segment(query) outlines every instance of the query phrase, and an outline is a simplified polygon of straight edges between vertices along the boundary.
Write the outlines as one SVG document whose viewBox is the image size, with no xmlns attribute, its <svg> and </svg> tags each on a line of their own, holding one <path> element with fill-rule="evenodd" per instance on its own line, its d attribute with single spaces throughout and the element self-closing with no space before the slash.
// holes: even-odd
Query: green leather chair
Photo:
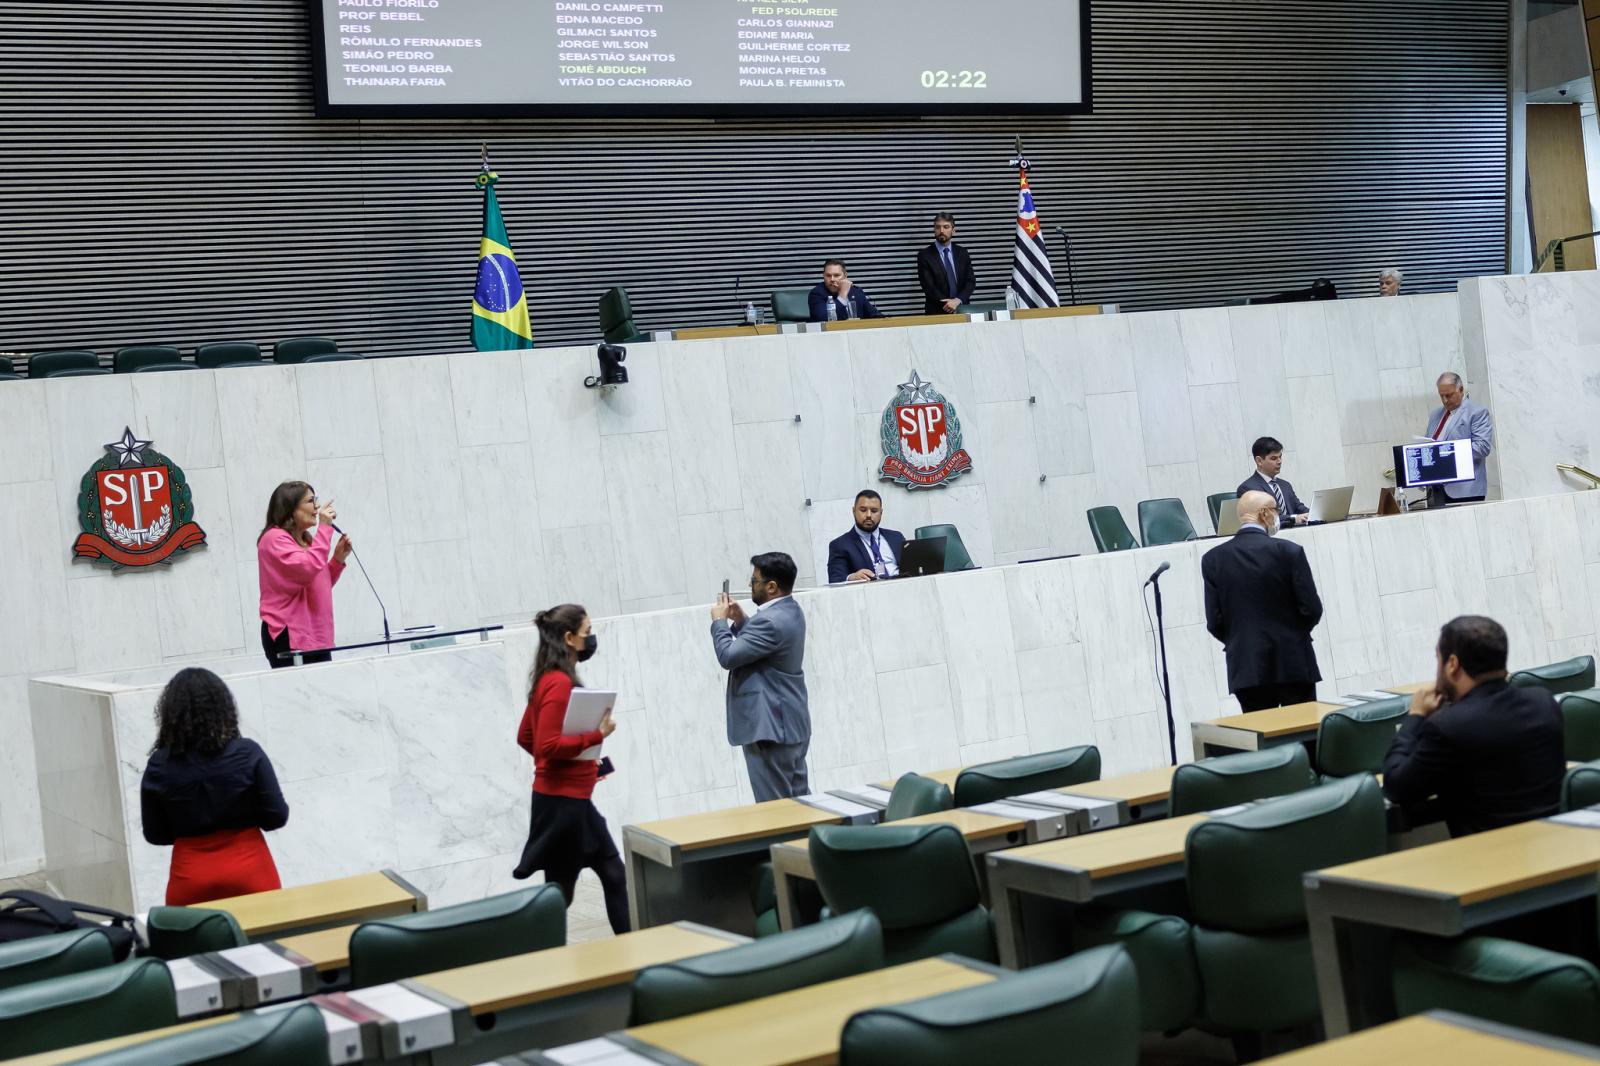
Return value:
<svg viewBox="0 0 1600 1066">
<path fill-rule="evenodd" d="M 98 354 L 87 350 L 59 350 L 36 353 L 31 356 L 28 363 L 28 378 L 33 379 L 47 378 L 74 370 L 100 370 Z"/>
<path fill-rule="evenodd" d="M 951 790 L 940 781 L 914 773 L 905 773 L 894 784 L 882 818 L 887 822 L 952 809 L 953 803 Z M 775 935 L 782 930 L 778 911 L 773 868 L 769 861 L 757 866 L 751 889 L 751 902 L 756 915 L 756 936 L 760 938 Z"/>
<path fill-rule="evenodd" d="M 1193 920 L 1193 946 L 1201 984 L 1201 1017 L 1205 1026 L 1225 1033 L 1242 1035 L 1289 1029 L 1316 1021 L 1320 1011 L 1306 920 L 1303 873 L 1385 853 L 1387 829 L 1384 801 L 1376 778 L 1362 775 L 1259 803 L 1242 812 L 1201 822 L 1190 830 L 1186 843 L 1186 879 Z"/>
<path fill-rule="evenodd" d="M 817 885 L 829 910 L 838 916 L 869 907 L 882 922 L 886 961 L 891 965 L 949 952 L 993 963 L 997 958 L 992 918 L 980 900 L 979 883 L 965 838 L 953 825 L 816 826 L 810 831 L 809 852 Z"/>
<path fill-rule="evenodd" d="M 134 372 L 145 366 L 178 364 L 183 362 L 179 348 L 167 345 L 136 345 L 117 348 L 113 354 L 113 367 L 116 373 L 129 373 Z"/>
<path fill-rule="evenodd" d="M 177 1022 L 173 982 L 163 960 L 144 958 L 98 969 L 40 980 L 0 992 L 0 1058 L 18 1057 L 172 1025 Z"/>
<path fill-rule="evenodd" d="M 329 1066 L 328 1034 L 318 1008 L 308 1003 L 281 1010 L 247 1012 L 221 1023 L 98 1055 L 81 1061 L 81 1066 L 273 1066 Z"/>
<path fill-rule="evenodd" d="M 1181 500 L 1175 497 L 1141 501 L 1137 506 L 1141 537 L 1145 546 L 1152 546 L 1176 543 L 1197 539 L 1197 534 Z"/>
<path fill-rule="evenodd" d="M 645 342 L 647 338 L 641 334 L 635 323 L 630 299 L 626 287 L 613 287 L 602 294 L 598 304 L 599 324 L 605 343 L 622 345 Z"/>
<path fill-rule="evenodd" d="M 951 809 L 954 805 L 950 788 L 935 779 L 914 773 L 906 773 L 896 780 L 884 813 L 884 821 L 889 822 Z"/>
<path fill-rule="evenodd" d="M 1231 491 L 1227 492 L 1210 494 L 1207 498 L 1207 505 L 1209 514 L 1214 532 L 1220 532 L 1220 519 L 1221 509 L 1224 505 L 1237 500 L 1237 492 Z"/>
<path fill-rule="evenodd" d="M 958 309 L 959 314 L 986 314 L 992 312 L 1009 310 L 1005 300 L 977 301 L 961 304 Z"/>
<path fill-rule="evenodd" d="M 779 323 L 808 322 L 810 318 L 809 295 L 811 291 L 809 287 L 799 287 L 774 290 L 769 298 L 773 321 Z"/>
<path fill-rule="evenodd" d="M 769 996 L 882 968 L 885 963 L 883 934 L 877 917 L 865 909 L 729 949 L 643 969 L 633 978 L 630 1025 L 647 1024 Z"/>
<path fill-rule="evenodd" d="M 258 344 L 251 342 L 214 342 L 197 346 L 195 356 L 195 364 L 202 369 L 214 369 L 241 363 L 261 362 L 261 350 Z"/>
<path fill-rule="evenodd" d="M 1102 553 L 1140 548 L 1138 540 L 1134 538 L 1116 506 L 1108 505 L 1089 509 L 1086 514 L 1097 551 Z"/>
<path fill-rule="evenodd" d="M 1561 811 L 1570 811 L 1600 805 L 1600 761 L 1592 761 L 1568 768 L 1564 776 L 1561 791 Z"/>
<path fill-rule="evenodd" d="M 1324 717 L 1319 727 L 1316 749 L 1318 767 L 1324 778 L 1331 779 L 1363 773 L 1380 774 L 1384 759 L 1396 733 L 1404 722 L 1409 710 L 1409 697 L 1397 697 L 1333 711 Z"/>
<path fill-rule="evenodd" d="M 1595 657 L 1586 655 L 1559 662 L 1512 672 L 1507 680 L 1514 687 L 1542 687 L 1553 693 L 1575 692 L 1594 688 L 1596 679 Z"/>
<path fill-rule="evenodd" d="M 133 372 L 141 374 L 194 371 L 200 369 L 191 363 L 178 362 L 178 363 L 165 363 L 151 364 L 137 367 Z"/>
<path fill-rule="evenodd" d="M 1171 1032 L 1188 1027 L 1199 1012 L 1201 1000 L 1200 978 L 1193 951 L 1193 935 L 1190 923 L 1180 916 L 1127 907 L 1092 905 L 1080 908 L 1074 917 L 1073 944 L 1079 951 L 1119 948 L 1125 951 L 1139 979 L 1137 1025 L 1142 1031 Z"/>
<path fill-rule="evenodd" d="M 1132 964 L 1122 950 L 1108 946 L 1002 977 L 994 982 L 907 1003 L 870 1009 L 851 1016 L 840 1036 L 839 1066 L 967 1066 L 974 1063 L 1003 1062 L 1010 1066 L 1057 1066 L 1066 1062 L 1098 1066 L 1136 1066 L 1139 1058 L 1138 1004 L 1140 991 Z"/>
<path fill-rule="evenodd" d="M 1579 692 L 1563 693 L 1556 697 L 1563 716 L 1565 758 L 1570 761 L 1588 761 L 1600 759 L 1600 691 L 1590 689 Z"/>
<path fill-rule="evenodd" d="M 565 945 L 566 941 L 566 903 L 558 885 L 547 883 L 476 901 L 394 917 L 362 922 L 349 939 L 351 987 L 360 988 L 426 973 Z"/>
<path fill-rule="evenodd" d="M 1169 799 L 1170 816 L 1175 817 L 1293 793 L 1317 784 L 1305 747 L 1298 743 L 1209 758 L 1179 766 L 1172 776 Z"/>
<path fill-rule="evenodd" d="M 914 535 L 917 540 L 940 537 L 946 539 L 944 568 L 945 572 L 950 572 L 973 569 L 975 565 L 963 542 L 957 527 L 951 524 L 936 524 L 915 528 Z"/>
<path fill-rule="evenodd" d="M 1393 979 L 1397 1011 L 1402 1017 L 1438 1008 L 1590 1044 L 1600 1044 L 1600 971 L 1583 959 L 1510 940 L 1484 936 L 1445 939 L 1412 935 L 1395 941 Z"/>
<path fill-rule="evenodd" d="M 968 807 L 1026 793 L 1070 786 L 1100 779 L 1101 757 L 1096 745 L 1081 746 L 1040 753 L 968 767 L 957 775 L 954 792 L 955 806 Z"/>
<path fill-rule="evenodd" d="M 116 963 L 116 952 L 109 937 L 100 929 L 75 930 L 0 944 L 0 991 L 45 979 L 107 967 Z"/>
<path fill-rule="evenodd" d="M 344 361 L 358 361 L 367 358 L 364 354 L 348 351 L 339 351 L 330 353 L 308 356 L 302 362 L 310 364 Z"/>
<path fill-rule="evenodd" d="M 246 945 L 248 941 L 234 917 L 225 911 L 193 907 L 159 906 L 151 909 L 147 918 L 147 937 L 151 954 L 162 959 L 175 959 Z"/>
<path fill-rule="evenodd" d="M 281 339 L 273 345 L 273 361 L 280 364 L 297 364 L 312 356 L 337 353 L 339 345 L 335 339 L 324 337 L 302 336 Z"/>
</svg>

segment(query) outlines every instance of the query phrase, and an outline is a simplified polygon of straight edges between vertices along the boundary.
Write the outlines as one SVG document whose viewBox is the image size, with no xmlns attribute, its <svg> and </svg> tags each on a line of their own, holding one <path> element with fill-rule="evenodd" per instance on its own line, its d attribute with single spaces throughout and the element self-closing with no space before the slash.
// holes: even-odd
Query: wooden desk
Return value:
<svg viewBox="0 0 1600 1066">
<path fill-rule="evenodd" d="M 1307 911 L 1324 1021 L 1330 1036 L 1338 1036 L 1391 1019 L 1395 1011 L 1385 981 L 1373 980 L 1362 964 L 1380 950 L 1387 959 L 1387 943 L 1395 930 L 1451 937 L 1489 922 L 1595 895 L 1600 865 L 1600 830 L 1543 820 L 1525 823 L 1309 873 L 1305 877 Z"/>
<path fill-rule="evenodd" d="M 905 964 L 694 1015 L 630 1029 L 608 1038 L 619 1046 L 702 1066 L 824 1066 L 837 1062 L 840 1036 L 845 1022 L 859 1011 L 917 1000 L 994 981 L 998 975 L 981 964 L 946 956 Z M 533 1061 L 556 1062 L 547 1056 Z"/>
<path fill-rule="evenodd" d="M 1010 311 L 1011 320 L 1023 320 L 1100 315 L 1109 312 L 1105 309 L 1116 305 L 1073 305 L 1051 308 L 1023 308 Z"/>
<path fill-rule="evenodd" d="M 677 341 L 705 339 L 726 339 L 778 335 L 780 331 L 777 324 L 763 324 L 753 325 L 739 325 L 715 327 L 702 327 L 678 329 L 672 331 L 672 340 Z"/>
<path fill-rule="evenodd" d="M 1314 701 L 1218 718 L 1191 724 L 1193 750 L 1197 759 L 1237 751 L 1252 751 L 1289 743 L 1302 743 L 1315 740 L 1322 718 L 1332 711 L 1346 709 L 1341 705 Z M 1387 687 L 1377 691 L 1391 692 L 1395 695 L 1406 695 L 1433 682 L 1421 682 Z"/>
<path fill-rule="evenodd" d="M 79 1062 L 97 1055 L 149 1042 L 153 1040 L 197 1029 L 231 1019 L 233 1014 L 187 1022 L 173 1026 L 97 1041 L 68 1048 L 5 1060 L 0 1066 L 60 1066 L 64 1064 Z"/>
<path fill-rule="evenodd" d="M 895 316 L 873 319 L 853 319 L 825 322 L 823 326 L 824 332 L 832 332 L 884 328 L 968 324 L 975 319 L 963 314 L 941 314 L 939 315 L 921 315 Z"/>
<path fill-rule="evenodd" d="M 315 930 L 359 920 L 410 913 L 427 909 L 426 896 L 391 871 L 384 871 L 217 900 L 205 904 L 207 908 L 225 910 L 232 914 L 247 937 L 253 940 L 274 934 Z"/>
<path fill-rule="evenodd" d="M 1263 1066 L 1368 1066 L 1387 1063 L 1396 1066 L 1568 1066 L 1600 1060 L 1600 1049 L 1446 1012 L 1429 1012 L 1266 1060 Z"/>
<path fill-rule="evenodd" d="M 623 827 L 623 845 L 631 918 L 636 930 L 685 918 L 745 933 L 754 933 L 754 917 L 749 904 L 748 890 L 751 873 L 773 843 L 805 835 L 813 825 L 841 824 L 843 817 L 792 799 L 784 799 Z"/>
<path fill-rule="evenodd" d="M 312 963 L 318 972 L 325 975 L 345 969 L 349 964 L 349 939 L 360 923 L 355 923 L 287 937 L 276 938 L 275 942 L 280 946 L 295 952 Z"/>
<path fill-rule="evenodd" d="M 781 929 L 789 930 L 817 920 L 814 888 L 815 878 L 806 841 L 774 844 L 770 849 Z M 956 809 L 898 820 L 890 824 L 897 826 L 910 826 L 944 824 L 952 825 L 962 832 L 974 856 L 1026 843 L 1030 832 L 1040 832 L 1039 823 L 1031 825 L 1021 819 L 982 813 L 966 808 Z M 1067 822 L 1061 819 L 1061 830 L 1065 831 Z"/>
<path fill-rule="evenodd" d="M 1112 830 L 992 853 L 986 857 L 987 878 L 1002 964 L 1011 969 L 1027 964 L 1029 957 L 1024 918 L 1024 897 L 1039 897 L 1085 904 L 1112 892 L 1175 880 L 1183 876 L 1185 846 L 1189 830 L 1209 816 L 1202 813 L 1132 825 Z"/>
<path fill-rule="evenodd" d="M 1162 766 L 1153 769 L 1071 786 L 1058 790 L 1064 793 L 1120 801 L 1127 804 L 1130 819 L 1134 822 L 1146 821 L 1166 817 L 1172 778 L 1176 768 L 1171 766 Z"/>
</svg>

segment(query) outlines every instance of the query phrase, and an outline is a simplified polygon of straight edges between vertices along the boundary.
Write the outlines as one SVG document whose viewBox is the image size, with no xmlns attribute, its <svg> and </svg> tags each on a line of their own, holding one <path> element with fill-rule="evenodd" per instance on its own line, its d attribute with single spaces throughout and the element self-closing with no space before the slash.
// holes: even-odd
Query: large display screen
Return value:
<svg viewBox="0 0 1600 1066">
<path fill-rule="evenodd" d="M 1089 98 L 1087 0 L 750 0 L 316 0 L 318 107 L 324 115 L 379 115 L 400 112 L 464 116 L 581 113 L 813 113 L 822 118 L 836 113 L 1070 112 L 1088 110 Z"/>
</svg>

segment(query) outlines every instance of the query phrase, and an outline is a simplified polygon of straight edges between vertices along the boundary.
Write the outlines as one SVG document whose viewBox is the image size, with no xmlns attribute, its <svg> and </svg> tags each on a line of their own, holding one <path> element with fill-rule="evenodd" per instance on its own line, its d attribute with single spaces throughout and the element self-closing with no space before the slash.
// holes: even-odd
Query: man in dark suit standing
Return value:
<svg viewBox="0 0 1600 1066">
<path fill-rule="evenodd" d="M 1511 688 L 1507 682 L 1508 639 L 1502 626 L 1485 616 L 1460 616 L 1442 626 L 1436 647 L 1437 673 L 1435 687 L 1417 692 L 1384 760 L 1383 792 L 1398 804 L 1414 804 L 1437 795 L 1452 837 L 1488 830 L 1557 813 L 1565 764 L 1562 711 L 1544 688 Z"/>
<path fill-rule="evenodd" d="M 855 528 L 830 542 L 827 569 L 829 583 L 853 582 L 895 577 L 899 575 L 899 564 L 906 537 L 897 531 L 880 527 L 882 515 L 882 500 L 877 492 L 869 489 L 860 491 L 855 499 L 853 511 Z"/>
<path fill-rule="evenodd" d="M 757 608 L 750 618 L 728 595 L 721 593 L 711 611 L 711 638 L 719 664 L 729 671 L 726 699 L 728 743 L 742 748 L 754 797 L 757 802 L 806 795 L 809 788 L 806 760 L 811 732 L 807 691 L 803 670 L 806 625 L 804 614 L 791 595 L 798 571 L 793 559 L 785 553 L 773 552 L 752 557 L 751 597 Z"/>
<path fill-rule="evenodd" d="M 813 288 L 809 294 L 809 320 L 813 322 L 885 317 L 860 287 L 851 282 L 843 260 L 829 259 L 824 263 L 823 282 Z"/>
<path fill-rule="evenodd" d="M 1237 503 L 1241 527 L 1231 539 L 1206 553 L 1201 559 L 1207 630 L 1224 645 L 1229 690 L 1245 712 L 1315 700 L 1315 683 L 1321 679 L 1310 634 L 1322 616 L 1322 607 L 1304 550 L 1293 542 L 1275 539 L 1278 528 L 1278 506 L 1271 495 L 1253 489 L 1242 494 Z"/>
<path fill-rule="evenodd" d="M 934 219 L 934 242 L 919 251 L 917 258 L 917 268 L 919 284 L 925 298 L 924 314 L 956 313 L 962 304 L 970 303 L 977 285 L 969 253 L 954 241 L 955 217 L 947 212 L 940 212 Z"/>
<path fill-rule="evenodd" d="M 1283 445 L 1273 437 L 1265 436 L 1256 440 L 1252 446 L 1252 454 L 1257 471 L 1241 483 L 1237 490 L 1239 497 L 1252 490 L 1265 492 L 1272 496 L 1282 519 L 1292 524 L 1303 525 L 1309 520 L 1309 509 L 1296 494 L 1292 485 L 1279 477 L 1283 463 Z"/>
</svg>

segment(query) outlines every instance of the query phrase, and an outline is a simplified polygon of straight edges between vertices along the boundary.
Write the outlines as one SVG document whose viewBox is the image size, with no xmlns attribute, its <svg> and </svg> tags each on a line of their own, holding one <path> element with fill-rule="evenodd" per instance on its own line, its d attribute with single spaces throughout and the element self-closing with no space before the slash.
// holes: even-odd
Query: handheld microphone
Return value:
<svg viewBox="0 0 1600 1066">
<path fill-rule="evenodd" d="M 1170 563 L 1163 561 L 1160 565 L 1145 582 L 1145 586 L 1155 583 L 1160 577 L 1164 573 L 1170 569 Z"/>
<path fill-rule="evenodd" d="M 351 545 L 351 555 L 357 562 L 359 568 L 374 597 L 380 608 L 385 642 L 389 642 L 391 638 L 389 621 L 387 617 L 386 608 L 359 555 Z M 335 523 L 329 522 L 330 527 L 337 533 L 344 537 L 343 530 Z"/>
</svg>

